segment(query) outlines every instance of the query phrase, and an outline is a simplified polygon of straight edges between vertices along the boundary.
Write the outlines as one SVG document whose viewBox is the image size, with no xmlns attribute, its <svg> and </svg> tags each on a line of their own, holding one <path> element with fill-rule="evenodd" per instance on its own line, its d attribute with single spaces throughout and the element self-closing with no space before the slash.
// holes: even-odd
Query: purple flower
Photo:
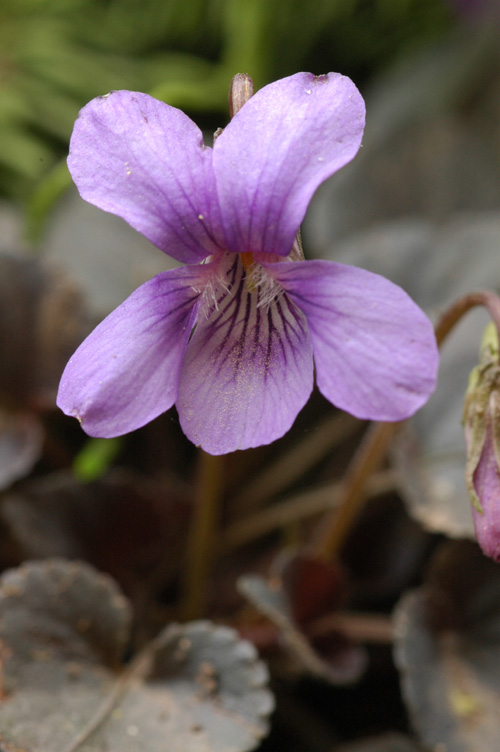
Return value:
<svg viewBox="0 0 500 752">
<path fill-rule="evenodd" d="M 315 365 L 318 388 L 333 404 L 361 418 L 395 421 L 410 416 L 425 402 L 434 389 L 438 357 L 431 323 L 405 292 L 380 276 L 352 267 L 322 260 L 303 261 L 294 242 L 309 202 L 318 185 L 351 160 L 360 146 L 364 124 L 364 102 L 351 80 L 338 74 L 318 76 L 302 72 L 264 87 L 242 107 L 210 148 L 204 146 L 200 130 L 184 113 L 144 94 L 122 91 L 93 100 L 81 112 L 73 130 L 68 165 L 83 199 L 122 217 L 166 253 L 187 265 L 160 274 L 139 288 L 95 329 L 71 358 L 61 379 L 58 402 L 63 411 L 78 418 L 90 436 L 112 437 L 137 429 L 176 404 L 182 429 L 189 439 L 215 455 L 268 443 L 284 435 L 311 394 Z"/>
<path fill-rule="evenodd" d="M 480 511 L 477 505 L 472 505 L 472 512 L 476 537 L 479 544 L 484 553 L 495 561 L 500 562 L 500 477 L 497 455 L 496 457 L 491 423 L 488 422 L 483 448 L 473 476 L 474 491 L 480 504 Z"/>
<path fill-rule="evenodd" d="M 472 503 L 472 511 L 475 531 L 477 540 L 484 553 L 495 561 L 500 562 L 500 371 L 498 334 L 494 324 L 490 323 L 485 330 L 480 352 L 480 362 L 471 373 L 466 394 L 463 419 L 467 449 L 466 484 Z"/>
</svg>

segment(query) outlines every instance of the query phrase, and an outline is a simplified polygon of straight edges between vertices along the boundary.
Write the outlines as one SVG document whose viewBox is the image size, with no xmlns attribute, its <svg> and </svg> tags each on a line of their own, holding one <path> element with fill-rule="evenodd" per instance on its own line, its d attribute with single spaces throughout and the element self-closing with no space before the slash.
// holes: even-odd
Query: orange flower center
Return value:
<svg viewBox="0 0 500 752">
<path fill-rule="evenodd" d="M 251 252 L 244 252 L 239 254 L 242 262 L 242 264 L 245 270 L 247 270 L 254 264 L 254 260 L 253 255 Z"/>
</svg>

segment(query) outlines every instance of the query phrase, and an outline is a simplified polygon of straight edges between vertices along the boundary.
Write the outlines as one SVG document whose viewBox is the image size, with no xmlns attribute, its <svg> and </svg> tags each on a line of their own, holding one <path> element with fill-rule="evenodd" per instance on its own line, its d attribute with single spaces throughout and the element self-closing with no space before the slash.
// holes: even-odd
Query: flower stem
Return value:
<svg viewBox="0 0 500 752">
<path fill-rule="evenodd" d="M 366 491 L 367 482 L 370 477 L 379 467 L 385 456 L 391 440 L 402 422 L 394 423 L 373 423 L 366 433 L 349 467 L 343 483 L 344 491 L 341 508 L 333 510 L 322 520 L 315 534 L 311 552 L 313 556 L 326 560 L 330 560 L 337 557 L 350 529 L 360 510 L 367 496 Z"/>
<path fill-rule="evenodd" d="M 183 597 L 181 609 L 183 618 L 187 620 L 197 618 L 203 614 L 206 598 L 206 584 L 213 562 L 219 517 L 220 506 L 223 490 L 223 457 L 210 455 L 200 449 L 197 485 L 195 493 L 195 503 L 187 547 L 186 566 L 184 580 Z"/>
<path fill-rule="evenodd" d="M 448 335 L 464 314 L 473 308 L 478 306 L 482 306 L 486 308 L 492 320 L 495 325 L 500 338 L 500 299 L 493 291 L 475 291 L 464 296 L 453 303 L 441 316 L 435 328 L 435 333 L 438 346 L 440 346 Z"/>
<path fill-rule="evenodd" d="M 332 631 L 339 631 L 350 640 L 357 642 L 376 644 L 391 644 L 394 636 L 393 624 L 390 616 L 379 614 L 335 611 L 312 621 L 307 626 L 308 636 L 315 639 L 324 635 L 331 635 Z"/>
<path fill-rule="evenodd" d="M 259 538 L 289 525 L 296 525 L 309 519 L 329 512 L 333 509 L 338 510 L 340 504 L 344 501 L 345 493 L 345 484 L 342 480 L 328 484 L 310 488 L 301 492 L 296 495 L 287 497 L 284 501 L 273 504 L 227 526 L 221 537 L 221 549 L 222 553 L 230 552 Z M 367 499 L 395 489 L 398 476 L 395 470 L 383 470 L 370 476 L 367 480 L 365 491 Z"/>
<path fill-rule="evenodd" d="M 369 495 L 366 491 L 368 479 L 380 466 L 387 452 L 393 437 L 402 423 L 375 423 L 368 430 L 349 467 L 343 482 L 343 490 L 340 508 L 332 510 L 321 522 L 313 537 L 312 554 L 320 558 L 329 560 L 337 557 L 354 522 L 357 518 L 364 502 Z M 454 327 L 466 313 L 474 307 L 481 306 L 486 308 L 498 331 L 500 341 L 500 299 L 493 291 L 477 291 L 468 294 L 454 302 L 442 315 L 434 329 L 438 346 L 442 344 Z"/>
</svg>

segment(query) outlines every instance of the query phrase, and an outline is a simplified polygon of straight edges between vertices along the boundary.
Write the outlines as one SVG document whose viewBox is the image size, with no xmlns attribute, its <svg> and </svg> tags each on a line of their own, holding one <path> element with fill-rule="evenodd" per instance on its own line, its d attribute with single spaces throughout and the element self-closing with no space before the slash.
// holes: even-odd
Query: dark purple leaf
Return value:
<svg viewBox="0 0 500 752">
<path fill-rule="evenodd" d="M 204 622 L 170 626 L 144 648 L 128 667 L 119 667 L 124 648 L 129 639 L 130 613 L 128 603 L 109 577 L 101 575 L 88 565 L 58 560 L 31 563 L 5 573 L 0 582 L 0 633 L 3 667 L 0 703 L 0 744 L 5 747 L 58 752 L 71 750 L 137 752 L 243 752 L 254 748 L 268 731 L 268 717 L 273 708 L 273 698 L 266 686 L 269 674 L 251 644 L 240 639 L 234 630 Z"/>
<path fill-rule="evenodd" d="M 143 603 L 148 596 L 167 586 L 176 575 L 182 558 L 184 539 L 191 507 L 179 489 L 168 482 L 154 481 L 132 471 L 116 468 L 98 480 L 88 483 L 79 483 L 71 473 L 62 471 L 40 478 L 35 478 L 19 486 L 4 499 L 1 514 L 17 544 L 22 548 L 25 558 L 62 557 L 84 559 L 115 577 L 128 596 Z"/>
<path fill-rule="evenodd" d="M 324 634 L 318 642 L 322 652 L 317 649 L 294 619 L 292 613 L 293 606 L 288 593 L 279 576 L 266 581 L 263 577 L 246 575 L 238 579 L 238 589 L 277 629 L 280 637 L 290 656 L 300 671 L 305 672 L 334 684 L 343 684 L 355 682 L 366 668 L 366 654 L 362 648 L 352 645 L 341 635 L 335 631 L 326 639 Z"/>
<path fill-rule="evenodd" d="M 401 674 L 403 693 L 416 730 L 423 744 L 433 749 L 441 748 L 461 752 L 496 749 L 500 732 L 498 705 L 500 694 L 500 568 L 484 556 L 475 544 L 466 541 L 444 545 L 435 557 L 425 584 L 419 589 L 404 596 L 395 612 L 395 659 Z"/>
<path fill-rule="evenodd" d="M 60 376 L 68 359 L 89 330 L 89 322 L 83 306 L 81 294 L 66 276 L 37 259 L 0 254 L 0 261 L 0 384 L 0 401 L 6 406 L 44 408 L 53 406 Z"/>
<path fill-rule="evenodd" d="M 44 434 L 41 424 L 37 417 L 31 413 L 25 412 L 8 412 L 0 410 L 0 489 L 8 488 L 15 481 L 26 476 L 40 457 L 42 450 Z"/>
<path fill-rule="evenodd" d="M 95 714 L 116 683 L 118 669 L 128 636 L 130 621 L 129 605 L 111 579 L 82 564 L 53 560 L 40 563 L 33 563 L 5 572 L 0 581 L 0 639 L 2 647 L 2 699 L 0 703 L 0 740 L 4 743 L 46 752 L 58 752 L 65 747 Z"/>
</svg>

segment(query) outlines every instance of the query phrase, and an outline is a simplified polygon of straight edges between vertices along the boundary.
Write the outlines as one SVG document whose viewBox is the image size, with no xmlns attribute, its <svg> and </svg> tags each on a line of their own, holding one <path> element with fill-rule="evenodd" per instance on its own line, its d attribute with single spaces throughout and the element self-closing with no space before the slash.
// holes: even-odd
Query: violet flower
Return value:
<svg viewBox="0 0 500 752">
<path fill-rule="evenodd" d="M 364 124 L 364 101 L 351 80 L 338 74 L 318 76 L 302 72 L 264 87 L 242 107 L 210 148 L 203 145 L 202 132 L 184 113 L 144 94 L 120 91 L 93 100 L 80 112 L 71 141 L 68 165 L 82 198 L 123 218 L 158 247 L 186 266 L 160 274 L 139 288 L 92 332 L 69 361 L 61 380 L 58 402 L 63 411 L 78 418 L 87 434 L 100 437 L 118 436 L 138 428 L 176 404 L 182 429 L 189 439 L 213 455 L 266 444 L 284 435 L 311 394 L 315 364 L 317 385 L 328 401 L 360 418 L 395 421 L 408 417 L 424 403 L 434 389 L 438 357 L 432 325 L 403 290 L 379 276 L 357 268 L 322 260 L 303 261 L 294 242 L 311 197 L 319 184 L 353 159 L 360 145 Z"/>
<path fill-rule="evenodd" d="M 485 437 L 482 452 L 473 476 L 474 490 L 481 505 L 480 511 L 474 504 L 472 510 L 476 538 L 483 552 L 496 562 L 500 562 L 500 477 L 498 459 L 495 450 L 491 423 L 489 423 Z M 497 405 L 497 417 L 499 411 Z"/>
<path fill-rule="evenodd" d="M 467 449 L 466 484 L 472 503 L 472 511 L 476 538 L 483 552 L 495 561 L 500 562 L 500 371 L 498 334 L 494 324 L 490 323 L 486 328 L 481 345 L 480 362 L 472 371 L 466 394 L 463 419 Z"/>
</svg>

